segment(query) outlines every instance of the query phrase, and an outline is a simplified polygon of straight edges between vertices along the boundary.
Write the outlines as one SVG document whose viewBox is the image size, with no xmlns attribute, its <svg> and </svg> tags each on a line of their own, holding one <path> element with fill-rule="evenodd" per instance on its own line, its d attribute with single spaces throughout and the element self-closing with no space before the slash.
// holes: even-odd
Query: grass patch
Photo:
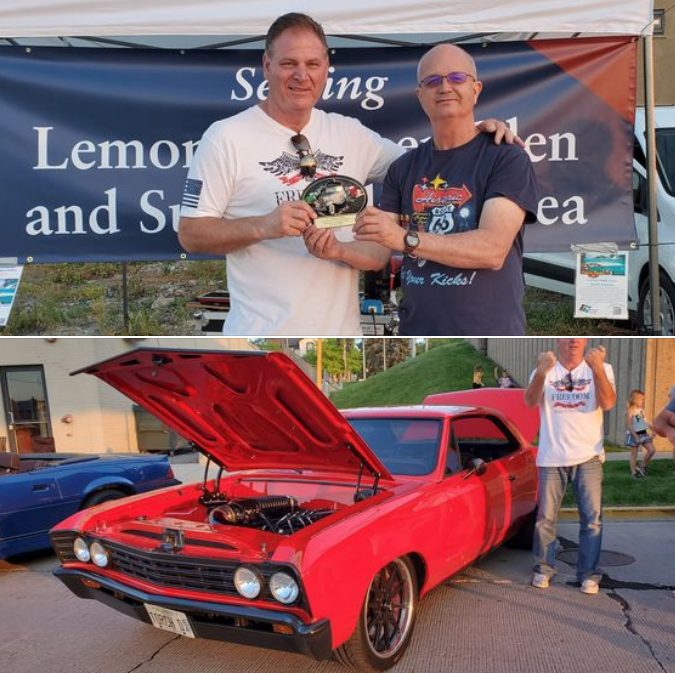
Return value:
<svg viewBox="0 0 675 673">
<path fill-rule="evenodd" d="M 142 263 L 128 263 L 129 330 L 124 328 L 122 296 L 122 265 L 114 263 L 80 263 L 29 265 L 25 267 L 15 304 L 3 335 L 10 336 L 35 335 L 184 335 L 199 334 L 199 327 L 186 306 L 187 302 L 204 293 L 225 288 L 225 263 L 221 260 Z"/>
<path fill-rule="evenodd" d="M 663 459 L 658 459 L 650 462 L 648 469 L 650 474 L 644 479 L 631 479 L 628 461 L 606 461 L 603 466 L 604 477 L 603 486 L 603 506 L 675 506 L 675 474 L 671 460 Z M 576 507 L 572 488 L 569 487 L 563 502 L 564 507 Z"/>
<path fill-rule="evenodd" d="M 573 318 L 575 298 L 527 286 L 523 304 L 527 320 L 527 334 L 543 336 L 558 335 L 589 336 L 636 335 L 636 330 L 631 321 L 617 321 L 586 319 L 577 319 Z"/>
<path fill-rule="evenodd" d="M 420 404 L 425 396 L 432 393 L 472 388 L 473 367 L 477 364 L 482 364 L 484 372 L 483 381 L 487 387 L 496 385 L 493 375 L 494 363 L 489 359 L 481 355 L 468 343 L 459 339 L 448 339 L 441 345 L 436 345 L 427 352 L 423 353 L 392 368 L 361 381 L 346 385 L 331 395 L 331 401 L 339 408 L 351 408 L 365 406 L 389 406 L 401 404 Z"/>
</svg>

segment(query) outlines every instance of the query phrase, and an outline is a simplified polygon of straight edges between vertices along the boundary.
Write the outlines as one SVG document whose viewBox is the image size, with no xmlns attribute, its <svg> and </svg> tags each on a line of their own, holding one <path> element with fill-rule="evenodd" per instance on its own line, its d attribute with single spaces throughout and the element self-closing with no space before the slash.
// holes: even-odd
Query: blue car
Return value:
<svg viewBox="0 0 675 673">
<path fill-rule="evenodd" d="M 0 453 L 0 558 L 51 547 L 48 532 L 58 522 L 80 510 L 110 500 L 169 486 L 180 484 L 175 478 L 167 457 L 163 456 L 72 454 L 74 453 L 20 454 Z"/>
</svg>

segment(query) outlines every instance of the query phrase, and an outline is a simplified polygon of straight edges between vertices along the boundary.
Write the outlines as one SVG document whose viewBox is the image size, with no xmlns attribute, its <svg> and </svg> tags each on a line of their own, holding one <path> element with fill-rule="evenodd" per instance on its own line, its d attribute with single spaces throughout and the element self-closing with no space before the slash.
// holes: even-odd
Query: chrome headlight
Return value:
<svg viewBox="0 0 675 673">
<path fill-rule="evenodd" d="M 256 598 L 260 593 L 262 589 L 262 581 L 259 575 L 249 567 L 241 566 L 234 572 L 234 582 L 236 590 L 244 597 L 250 599 Z"/>
<path fill-rule="evenodd" d="M 88 546 L 84 539 L 78 536 L 74 541 L 73 545 L 73 549 L 74 553 L 78 560 L 85 563 L 90 561 L 91 557 L 90 551 Z"/>
<path fill-rule="evenodd" d="M 109 556 L 107 551 L 100 542 L 96 541 L 91 544 L 90 548 L 91 558 L 94 564 L 102 568 L 106 567 L 109 562 Z"/>
<path fill-rule="evenodd" d="M 294 602 L 297 598 L 299 594 L 299 587 L 295 579 L 285 572 L 278 572 L 273 574 L 270 580 L 270 590 L 274 598 L 278 601 L 284 604 L 289 604 Z"/>
</svg>

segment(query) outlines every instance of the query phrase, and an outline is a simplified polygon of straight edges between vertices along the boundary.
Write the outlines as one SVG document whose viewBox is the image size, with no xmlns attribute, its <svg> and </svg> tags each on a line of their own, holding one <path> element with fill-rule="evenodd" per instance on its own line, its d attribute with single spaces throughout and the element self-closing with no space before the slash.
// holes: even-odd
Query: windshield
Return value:
<svg viewBox="0 0 675 673">
<path fill-rule="evenodd" d="M 433 471 L 437 463 L 441 432 L 441 421 L 436 419 L 384 418 L 353 418 L 347 420 L 365 441 L 378 458 L 392 474 L 416 476 L 428 474 Z"/>
<path fill-rule="evenodd" d="M 663 185 L 669 195 L 675 195 L 675 128 L 658 128 L 656 131 L 656 143 L 658 171 Z"/>
</svg>

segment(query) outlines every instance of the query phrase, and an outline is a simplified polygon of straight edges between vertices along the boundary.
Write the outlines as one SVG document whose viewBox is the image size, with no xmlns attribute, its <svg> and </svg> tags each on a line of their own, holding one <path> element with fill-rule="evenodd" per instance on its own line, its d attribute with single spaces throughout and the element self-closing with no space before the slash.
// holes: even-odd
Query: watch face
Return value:
<svg viewBox="0 0 675 673">
<path fill-rule="evenodd" d="M 406 248 L 410 249 L 414 249 L 419 243 L 419 235 L 414 232 L 408 232 L 405 236 L 405 242 Z"/>
</svg>

